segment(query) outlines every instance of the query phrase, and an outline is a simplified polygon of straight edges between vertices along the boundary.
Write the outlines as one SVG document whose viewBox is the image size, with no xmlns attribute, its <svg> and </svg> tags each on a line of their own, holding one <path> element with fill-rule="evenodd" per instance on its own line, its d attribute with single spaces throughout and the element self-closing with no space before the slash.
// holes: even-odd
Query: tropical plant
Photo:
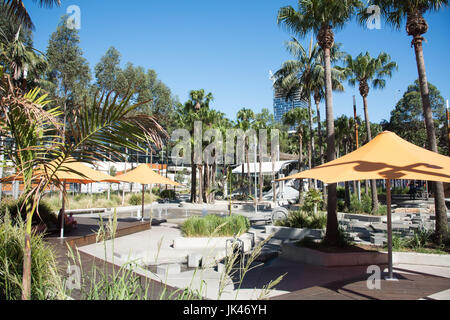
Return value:
<svg viewBox="0 0 450 320">
<path fill-rule="evenodd" d="M 304 123 L 308 118 L 308 113 L 307 109 L 303 108 L 296 108 L 291 110 L 283 115 L 283 124 L 291 126 L 297 126 L 298 144 L 298 150 L 299 160 L 298 169 L 300 173 L 303 169 L 303 141 L 305 129 L 308 125 Z M 300 183 L 299 194 L 299 203 L 302 203 L 303 197 L 303 183 Z"/>
<path fill-rule="evenodd" d="M 369 0 L 368 5 L 377 5 L 380 9 L 381 14 L 385 19 L 387 23 L 396 29 L 400 29 L 404 20 L 406 20 L 406 33 L 413 38 L 412 42 L 415 52 L 424 115 L 427 133 L 427 147 L 434 152 L 438 152 L 437 143 L 429 90 L 425 66 L 425 61 L 423 51 L 424 34 L 428 32 L 429 26 L 424 17 L 425 12 L 438 11 L 445 7 L 448 7 L 448 0 L 421 0 L 407 1 L 385 0 Z M 444 188 L 442 182 L 433 182 L 432 187 L 435 201 L 436 223 L 436 243 L 444 243 L 449 236 L 448 227 L 447 208 L 445 202 Z M 369 14 L 367 10 L 360 11 L 360 21 L 363 22 L 367 21 Z"/>
<path fill-rule="evenodd" d="M 273 115 L 269 111 L 269 110 L 264 108 L 261 112 L 255 115 L 255 120 L 253 123 L 253 127 L 257 133 L 262 130 L 266 130 L 266 132 L 269 136 L 271 134 L 271 130 L 273 125 L 274 119 Z M 267 141 L 263 141 L 263 139 L 258 139 L 258 143 L 259 157 L 258 155 L 259 163 L 259 192 L 258 199 L 261 203 L 263 199 L 264 178 L 262 172 L 262 165 L 265 160 L 263 157 L 263 152 L 264 148 L 263 143 L 267 143 Z"/>
<path fill-rule="evenodd" d="M 20 215 L 12 220 L 7 212 L 0 219 L 0 300 L 20 300 L 22 296 L 23 290 L 22 278 L 23 274 L 23 262 L 26 254 L 25 247 L 26 231 Z M 58 268 L 56 261 L 56 257 L 53 249 L 48 243 L 43 240 L 43 234 L 32 233 L 29 239 L 33 250 L 30 263 L 30 276 L 32 280 L 30 290 L 29 297 L 34 300 L 65 299 L 62 280 L 57 272 Z"/>
<path fill-rule="evenodd" d="M 3 6 L 9 18 L 13 19 L 19 22 L 24 24 L 27 28 L 32 29 L 34 28 L 31 18 L 22 0 L 1 0 L 1 6 Z M 61 3 L 60 0 L 36 0 L 33 2 L 38 2 L 40 7 L 46 7 L 50 8 L 55 5 L 59 7 Z"/>
<path fill-rule="evenodd" d="M 92 103 L 82 105 L 68 117 L 70 126 L 62 143 L 60 137 L 64 134 L 57 119 L 62 115 L 57 107 L 46 111 L 45 107 L 49 102 L 46 95 L 40 96 L 40 89 L 35 89 L 26 94 L 12 84 L 11 78 L 7 75 L 2 76 L 0 88 L 0 105 L 2 117 L 0 118 L 1 136 L 12 138 L 14 145 L 3 145 L 1 151 L 9 156 L 18 174 L 23 177 L 24 185 L 24 207 L 27 213 L 25 236 L 25 251 L 23 285 L 23 298 L 27 300 L 30 296 L 31 277 L 30 272 L 31 264 L 31 232 L 32 220 L 43 192 L 52 183 L 66 193 L 63 182 L 58 180 L 55 175 L 57 170 L 71 170 L 65 167 L 66 162 L 75 161 L 71 156 L 76 156 L 78 160 L 90 163 L 107 154 L 111 154 L 120 160 L 122 154 L 120 148 L 124 146 L 142 151 L 137 142 L 146 143 L 153 142 L 160 145 L 167 134 L 154 117 L 132 114 L 139 105 L 129 106 L 129 98 L 120 101 L 110 95 L 94 98 Z M 38 184 L 32 183 L 36 178 L 36 174 L 40 175 Z M 38 166 L 41 170 L 35 170 Z"/>
<path fill-rule="evenodd" d="M 386 82 L 385 78 L 392 76 L 392 72 L 398 68 L 397 64 L 391 60 L 390 56 L 386 53 L 382 52 L 375 58 L 371 57 L 367 51 L 366 54 L 360 54 L 354 59 L 349 55 L 345 58 L 346 66 L 346 73 L 349 78 L 350 85 L 354 86 L 359 82 L 359 92 L 363 99 L 364 111 L 367 133 L 367 141 L 372 141 L 372 136 L 368 111 L 368 106 L 367 97 L 370 91 L 369 82 L 371 82 L 373 88 L 377 89 L 378 88 L 382 89 L 386 86 Z M 378 202 L 376 180 L 371 180 L 371 185 L 373 209 L 374 212 L 378 211 Z"/>
<path fill-rule="evenodd" d="M 28 79 L 36 80 L 40 78 L 42 74 L 46 71 L 47 63 L 42 54 L 42 53 L 35 49 L 31 46 L 22 41 L 21 34 L 23 31 L 21 24 L 15 30 L 14 28 L 15 33 L 14 37 L 10 37 L 0 28 L 0 60 L 6 68 L 6 72 L 10 74 L 16 85 L 20 85 L 22 89 L 26 89 Z"/>
<path fill-rule="evenodd" d="M 318 0 L 298 0 L 298 12 L 292 6 L 282 7 L 278 13 L 278 24 L 285 26 L 288 30 L 298 34 L 304 38 L 311 30 L 317 37 L 318 42 L 324 53 L 323 61 L 324 65 L 325 91 L 327 131 L 327 161 L 331 161 L 336 158 L 335 151 L 335 137 L 332 91 L 331 60 L 331 49 L 334 44 L 334 36 L 333 29 L 338 30 L 344 27 L 347 22 L 356 14 L 357 10 L 363 6 L 362 2 L 358 0 L 344 0 L 340 1 Z M 328 196 L 327 211 L 328 209 L 327 229 L 325 241 L 331 245 L 336 244 L 338 240 L 337 201 L 336 194 L 336 184 L 330 184 L 328 187 Z"/>
<path fill-rule="evenodd" d="M 248 191 L 248 195 L 252 195 L 252 188 L 250 168 L 250 156 L 249 158 L 250 140 L 248 139 L 255 137 L 250 137 L 247 133 L 251 128 L 255 117 L 255 113 L 251 109 L 243 108 L 237 112 L 237 116 L 238 122 L 236 126 L 244 132 L 245 136 L 244 146 L 245 150 L 245 161 L 247 165 L 247 171 Z M 244 164 L 242 164 L 242 169 L 244 169 Z M 244 174 L 244 170 L 242 170 L 242 175 Z"/>
<path fill-rule="evenodd" d="M 195 122 L 199 121 L 203 123 L 203 119 L 205 119 L 210 109 L 210 104 L 214 99 L 211 93 L 206 94 L 202 88 L 201 90 L 194 90 L 190 92 L 190 99 L 183 105 L 178 105 L 176 113 L 176 122 L 179 128 L 183 128 L 189 131 L 191 138 L 190 142 L 191 146 L 191 203 L 203 203 L 203 159 L 195 159 L 194 140 L 194 129 Z M 198 197 L 197 195 L 197 182 L 199 187 Z M 197 171 L 199 172 L 198 179 L 197 178 Z"/>
</svg>

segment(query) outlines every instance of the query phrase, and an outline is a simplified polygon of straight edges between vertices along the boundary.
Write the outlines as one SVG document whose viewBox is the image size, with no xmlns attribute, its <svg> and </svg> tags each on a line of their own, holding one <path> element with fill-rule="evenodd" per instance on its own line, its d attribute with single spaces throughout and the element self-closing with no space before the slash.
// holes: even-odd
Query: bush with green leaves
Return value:
<svg viewBox="0 0 450 320">
<path fill-rule="evenodd" d="M 345 248 L 350 246 L 354 244 L 353 243 L 349 235 L 344 229 L 342 226 L 340 226 L 338 227 L 337 246 L 341 248 Z"/>
<path fill-rule="evenodd" d="M 356 194 L 352 194 L 351 197 L 350 208 L 348 208 L 350 213 L 365 214 L 386 215 L 387 213 L 387 206 L 385 205 L 379 205 L 379 208 L 377 212 L 372 212 L 372 200 L 370 195 L 364 194 L 361 195 L 361 201 L 358 200 L 358 196 Z"/>
<path fill-rule="evenodd" d="M 192 217 L 185 221 L 181 227 L 184 236 L 189 237 L 207 237 L 214 236 L 218 237 L 239 236 L 247 232 L 250 227 L 250 223 L 247 217 L 236 215 L 221 217 L 214 215 L 209 215 L 205 217 Z"/>
<path fill-rule="evenodd" d="M 280 226 L 293 228 L 297 228 L 304 229 L 302 228 L 313 229 L 325 229 L 327 222 L 327 215 L 323 212 L 318 212 L 316 215 L 312 212 L 307 212 L 300 210 L 295 211 L 291 211 L 286 219 L 275 222 L 275 225 Z"/>
<path fill-rule="evenodd" d="M 337 194 L 337 198 L 340 199 L 345 199 L 345 188 L 341 186 L 337 186 L 337 191 L 336 189 Z"/>
<path fill-rule="evenodd" d="M 57 223 L 57 214 L 47 202 L 42 199 L 39 203 L 36 213 L 33 216 L 33 225 L 44 224 L 49 228 L 54 227 Z M 7 211 L 12 218 L 15 222 L 20 211 L 21 220 L 26 220 L 26 210 L 23 205 L 24 201 L 21 197 L 17 200 L 9 198 L 3 200 L 0 204 L 0 219 L 4 218 Z"/>
<path fill-rule="evenodd" d="M 173 200 L 176 199 L 176 192 L 174 190 L 169 189 L 161 191 L 160 196 L 160 198 L 165 199 L 169 199 Z"/>
<path fill-rule="evenodd" d="M 22 282 L 25 230 L 23 221 L 20 218 L 16 219 L 11 219 L 7 213 L 0 221 L 0 300 L 20 300 L 22 295 Z M 43 235 L 39 234 L 32 234 L 31 239 L 31 300 L 64 299 L 63 283 L 57 271 L 58 270 L 53 248 L 43 240 Z"/>
<path fill-rule="evenodd" d="M 315 212 L 322 207 L 323 202 L 323 198 L 322 194 L 319 190 L 312 188 L 308 190 L 304 199 L 303 208 L 304 211 L 311 213 Z"/>
</svg>

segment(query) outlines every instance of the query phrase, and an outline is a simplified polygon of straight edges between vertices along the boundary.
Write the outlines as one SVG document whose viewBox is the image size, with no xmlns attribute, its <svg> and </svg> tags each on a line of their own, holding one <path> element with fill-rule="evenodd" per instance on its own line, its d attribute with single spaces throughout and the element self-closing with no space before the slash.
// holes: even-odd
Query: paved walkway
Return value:
<svg viewBox="0 0 450 320">
<path fill-rule="evenodd" d="M 396 266 L 395 272 L 399 281 L 394 282 L 381 280 L 381 290 L 370 290 L 367 286 L 367 267 L 361 266 L 354 267 L 326 268 L 297 263 L 278 258 L 258 266 L 247 274 L 239 290 L 238 299 L 256 299 L 267 284 L 285 273 L 284 278 L 269 295 L 270 299 L 293 300 L 318 300 L 377 299 L 384 300 L 450 299 L 450 276 L 445 268 L 422 267 L 403 265 Z M 61 274 L 65 275 L 68 262 L 67 253 L 67 243 L 76 246 L 83 246 L 80 252 L 81 266 L 84 274 L 88 274 L 94 267 L 112 274 L 113 270 L 118 271 L 120 267 L 111 263 L 121 264 L 118 260 L 126 261 L 131 248 L 138 253 L 144 250 L 151 256 L 159 251 L 160 259 L 169 258 L 168 252 L 175 249 L 169 247 L 175 238 L 181 235 L 179 230 L 165 226 L 149 229 L 149 223 L 142 223 L 132 219 L 119 219 L 118 231 L 119 235 L 115 242 L 114 252 L 119 255 L 112 255 L 111 242 L 107 246 L 107 258 L 105 263 L 105 252 L 102 244 L 94 244 L 95 238 L 94 232 L 98 229 L 98 218 L 77 218 L 79 226 L 65 241 L 58 240 L 57 235 L 46 238 L 54 247 L 59 256 L 58 260 Z M 204 296 L 209 299 L 216 299 L 221 275 L 213 270 L 203 270 L 199 272 L 188 271 L 176 276 L 168 276 L 165 282 L 169 285 L 167 288 L 158 281 L 152 281 L 152 289 L 148 298 L 159 299 L 161 293 L 166 289 L 171 292 L 176 291 L 174 287 L 183 288 L 192 285 L 193 290 L 203 287 Z M 158 280 L 149 271 L 138 268 L 135 273 L 143 284 L 152 279 Z M 236 295 L 237 285 L 227 285 L 221 299 L 235 299 Z M 73 298 L 78 299 L 82 297 L 80 291 L 74 291 Z M 90 285 L 89 281 L 85 285 L 85 289 Z"/>
<path fill-rule="evenodd" d="M 60 273 L 63 278 L 67 279 L 68 275 L 67 271 L 68 265 L 75 265 L 79 266 L 82 273 L 82 290 L 73 290 L 70 296 L 74 299 L 82 299 L 87 291 L 92 286 L 92 273 L 94 269 L 102 273 L 108 274 L 108 276 L 119 273 L 120 267 L 104 260 L 101 256 L 97 257 L 90 255 L 76 249 L 77 247 L 95 242 L 96 233 L 99 228 L 99 219 L 89 218 L 78 218 L 77 219 L 78 224 L 78 228 L 67 234 L 67 237 L 62 240 L 57 233 L 48 236 L 44 239 L 54 248 Z M 138 274 L 133 273 L 139 280 L 141 285 L 150 287 L 147 298 L 153 300 L 158 300 L 163 295 L 165 296 L 177 290 L 175 289 L 154 281 L 149 282 L 150 279 Z M 138 222 L 134 219 L 119 219 L 118 223 L 117 232 L 119 237 L 141 231 L 145 229 L 148 230 L 150 226 L 149 222 L 145 223 Z M 69 246 L 71 246 L 76 257 L 75 263 L 69 251 Z"/>
</svg>

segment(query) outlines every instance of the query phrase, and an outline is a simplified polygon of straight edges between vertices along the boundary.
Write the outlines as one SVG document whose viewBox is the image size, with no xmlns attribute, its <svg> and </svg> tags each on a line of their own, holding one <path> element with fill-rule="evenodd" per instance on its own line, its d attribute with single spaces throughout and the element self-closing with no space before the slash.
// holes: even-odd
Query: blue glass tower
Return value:
<svg viewBox="0 0 450 320">
<path fill-rule="evenodd" d="M 299 95 L 296 95 L 291 98 L 286 99 L 280 92 L 276 90 L 274 96 L 274 119 L 278 122 L 282 122 L 283 116 L 285 114 L 291 110 L 300 107 L 307 107 L 307 103 L 305 101 L 301 100 Z M 295 131 L 295 128 L 290 128 L 290 131 Z"/>
</svg>

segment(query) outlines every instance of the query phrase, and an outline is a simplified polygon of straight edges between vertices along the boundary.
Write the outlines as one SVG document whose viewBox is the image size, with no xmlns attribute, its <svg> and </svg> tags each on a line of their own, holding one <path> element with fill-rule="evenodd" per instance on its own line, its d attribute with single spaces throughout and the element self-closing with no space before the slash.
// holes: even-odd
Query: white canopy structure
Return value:
<svg viewBox="0 0 450 320">
<path fill-rule="evenodd" d="M 292 160 L 290 161 L 276 161 L 275 164 L 275 173 L 279 173 L 282 170 L 288 165 L 292 163 L 298 163 L 298 161 L 296 160 Z M 271 175 L 272 173 L 272 162 L 263 162 L 262 165 L 262 174 L 265 175 Z M 253 174 L 259 174 L 260 170 L 260 163 L 254 163 L 250 162 L 249 169 L 250 167 L 250 173 Z M 247 174 L 248 172 L 247 164 L 245 163 L 243 164 L 244 170 L 244 172 L 242 172 L 242 165 L 237 166 L 232 172 L 234 174 Z"/>
</svg>

